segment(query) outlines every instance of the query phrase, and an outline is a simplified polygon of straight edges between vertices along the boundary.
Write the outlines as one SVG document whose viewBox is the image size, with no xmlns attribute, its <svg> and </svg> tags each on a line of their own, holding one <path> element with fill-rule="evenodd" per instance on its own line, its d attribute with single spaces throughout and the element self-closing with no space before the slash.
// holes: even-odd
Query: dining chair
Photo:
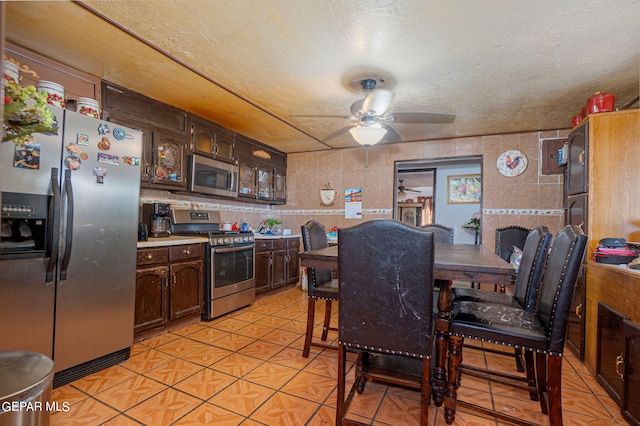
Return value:
<svg viewBox="0 0 640 426">
<path fill-rule="evenodd" d="M 461 301 L 470 301 L 482 303 L 494 303 L 521 308 L 528 312 L 536 312 L 540 285 L 545 268 L 553 235 L 546 226 L 538 226 L 529 231 L 522 247 L 523 252 L 520 267 L 516 276 L 513 295 L 491 291 L 469 288 L 452 288 L 451 304 L 454 305 Z M 518 372 L 525 372 L 525 366 L 530 381 L 534 381 L 534 376 L 532 354 L 527 354 L 528 360 L 523 361 L 522 351 L 518 349 L 507 351 L 489 348 L 483 348 L 473 345 L 465 345 L 468 347 L 514 357 Z"/>
<path fill-rule="evenodd" d="M 422 226 L 421 229 L 433 232 L 434 236 L 434 242 L 438 243 L 442 243 L 453 244 L 454 240 L 454 229 L 443 225 L 433 223 Z"/>
<path fill-rule="evenodd" d="M 568 225 L 556 235 L 543 277 L 537 309 L 535 313 L 513 306 L 465 301 L 458 302 L 453 309 L 449 330 L 449 351 L 447 389 L 445 393 L 445 422 L 451 425 L 455 419 L 456 405 L 467 408 L 520 425 L 531 425 L 535 424 L 500 411 L 496 411 L 465 401 L 457 400 L 457 390 L 465 374 L 533 392 L 538 394 L 542 412 L 549 415 L 550 426 L 562 426 L 562 407 L 561 392 L 562 362 L 569 312 L 579 270 L 586 250 L 587 237 L 576 225 Z M 536 354 L 536 386 L 522 385 L 527 381 L 524 377 L 461 364 L 464 338 L 522 349 Z"/>
<path fill-rule="evenodd" d="M 514 225 L 496 229 L 495 234 L 495 253 L 507 262 L 510 262 L 513 253 L 516 247 L 522 250 L 526 239 L 530 229 L 521 226 Z M 494 291 L 498 291 L 498 286 L 494 284 Z M 501 292 L 504 292 L 504 286 L 501 286 Z"/>
<path fill-rule="evenodd" d="M 433 323 L 432 315 L 433 297 L 434 233 L 390 219 L 378 219 L 338 231 L 339 296 L 338 369 L 338 390 L 336 424 L 358 424 L 344 418 L 355 393 L 361 394 L 369 380 L 419 389 L 421 393 L 421 408 L 420 425 L 428 425 L 428 410 L 431 394 L 431 366 Z M 356 352 L 355 380 L 346 399 L 346 351 Z"/>
<path fill-rule="evenodd" d="M 531 229 L 514 225 L 495 229 L 495 253 L 508 262 L 510 262 L 510 258 L 514 250 L 514 246 L 522 249 Z"/>
<path fill-rule="evenodd" d="M 428 224 L 419 228 L 428 231 L 433 232 L 434 236 L 434 242 L 438 243 L 453 244 L 454 240 L 454 229 L 443 225 L 432 223 L 433 224 Z M 450 282 L 446 280 L 435 280 L 434 283 L 437 289 L 441 289 L 448 288 L 445 286 L 449 285 L 450 287 Z"/>
<path fill-rule="evenodd" d="M 307 321 L 303 351 L 303 358 L 309 356 L 311 346 L 334 349 L 337 349 L 337 346 L 319 342 L 313 340 L 313 331 L 315 323 L 315 313 L 316 301 L 320 299 L 325 301 L 325 312 L 321 340 L 326 342 L 330 330 L 337 331 L 337 327 L 330 327 L 332 302 L 338 300 L 338 280 L 333 278 L 333 273 L 330 269 L 314 268 L 307 268 L 308 284 L 308 306 Z M 328 242 L 324 226 L 320 223 L 314 220 L 310 220 L 306 224 L 301 226 L 301 229 L 304 251 L 313 250 L 328 247 Z"/>
</svg>

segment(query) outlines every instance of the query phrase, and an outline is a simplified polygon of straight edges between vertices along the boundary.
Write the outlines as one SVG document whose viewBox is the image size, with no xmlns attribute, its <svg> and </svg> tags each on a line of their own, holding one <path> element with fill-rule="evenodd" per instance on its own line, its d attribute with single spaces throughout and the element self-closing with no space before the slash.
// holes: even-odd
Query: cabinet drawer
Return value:
<svg viewBox="0 0 640 426">
<path fill-rule="evenodd" d="M 274 250 L 279 249 L 285 249 L 287 246 L 287 240 L 285 239 L 276 239 L 271 241 L 273 241 L 273 248 Z"/>
<path fill-rule="evenodd" d="M 298 238 L 291 238 L 287 239 L 287 247 L 290 249 L 294 248 L 298 248 L 299 250 L 300 244 L 300 239 Z"/>
<path fill-rule="evenodd" d="M 172 262 L 188 259 L 203 259 L 204 252 L 202 244 L 193 244 L 191 245 L 184 245 L 169 247 L 169 260 Z"/>
<path fill-rule="evenodd" d="M 157 248 L 153 249 L 145 249 L 137 251 L 137 265 L 140 266 L 167 263 L 169 258 L 167 248 Z"/>
<path fill-rule="evenodd" d="M 255 242 L 255 247 L 256 251 L 268 251 L 272 249 L 272 240 L 266 240 L 256 239 Z"/>
</svg>

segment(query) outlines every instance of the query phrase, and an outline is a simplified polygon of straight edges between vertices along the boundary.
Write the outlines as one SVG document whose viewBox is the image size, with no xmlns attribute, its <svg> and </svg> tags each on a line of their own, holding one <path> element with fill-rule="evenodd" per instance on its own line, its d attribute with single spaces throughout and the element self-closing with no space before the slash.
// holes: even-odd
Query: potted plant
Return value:
<svg viewBox="0 0 640 426">
<path fill-rule="evenodd" d="M 4 74 L 4 102 L 3 129 L 2 140 L 3 142 L 11 140 L 17 145 L 29 143 L 33 138 L 32 133 L 51 133 L 56 131 L 57 127 L 54 114 L 47 106 L 47 96 L 45 92 L 39 93 L 34 86 L 22 86 L 12 78 Z"/>
<path fill-rule="evenodd" d="M 280 226 L 279 226 L 282 222 L 276 219 L 272 218 L 266 218 L 265 221 L 268 227 L 267 233 L 271 233 L 272 234 L 277 235 L 281 234 L 282 230 Z"/>
</svg>

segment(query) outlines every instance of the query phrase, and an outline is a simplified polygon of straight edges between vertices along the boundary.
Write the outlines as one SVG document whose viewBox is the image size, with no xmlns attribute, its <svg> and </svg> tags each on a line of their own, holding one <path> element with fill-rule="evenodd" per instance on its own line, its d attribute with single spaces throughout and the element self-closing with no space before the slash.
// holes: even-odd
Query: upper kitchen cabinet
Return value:
<svg viewBox="0 0 640 426">
<path fill-rule="evenodd" d="M 273 204 L 284 204 L 286 200 L 286 154 L 274 150 L 258 142 L 237 134 L 235 144 L 239 167 L 238 186 L 239 197 L 248 198 Z"/>
<path fill-rule="evenodd" d="M 44 56 L 35 53 L 7 41 L 4 53 L 6 57 L 20 64 L 21 69 L 20 74 L 21 80 L 21 84 L 37 86 L 40 80 L 52 81 L 63 86 L 67 103 L 67 107 L 71 108 L 75 101 L 80 97 L 86 97 L 94 99 L 100 102 L 101 98 L 101 80 L 97 77 L 75 69 Z"/>
<path fill-rule="evenodd" d="M 235 163 L 234 148 L 234 144 L 235 134 L 229 130 L 220 126 L 195 116 L 191 116 L 191 121 L 192 143 L 194 153 L 203 155 L 230 163 Z"/>
<path fill-rule="evenodd" d="M 103 81 L 102 91 L 103 99 L 103 113 L 105 120 L 142 130 L 144 134 L 143 141 L 143 151 L 141 161 L 141 186 L 161 189 L 178 190 L 187 190 L 187 156 L 190 146 L 190 129 L 188 125 L 188 118 L 185 112 L 126 89 Z"/>
</svg>

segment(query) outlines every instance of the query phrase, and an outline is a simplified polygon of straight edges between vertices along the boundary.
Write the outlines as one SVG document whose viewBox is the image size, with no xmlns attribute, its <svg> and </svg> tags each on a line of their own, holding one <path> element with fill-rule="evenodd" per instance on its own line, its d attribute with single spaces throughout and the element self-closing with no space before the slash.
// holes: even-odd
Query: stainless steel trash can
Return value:
<svg viewBox="0 0 640 426">
<path fill-rule="evenodd" d="M 54 375 L 54 364 L 52 360 L 39 352 L 15 351 L 0 351 L 0 426 L 14 426 L 49 425 L 51 409 L 51 399 L 52 383 Z"/>
</svg>

